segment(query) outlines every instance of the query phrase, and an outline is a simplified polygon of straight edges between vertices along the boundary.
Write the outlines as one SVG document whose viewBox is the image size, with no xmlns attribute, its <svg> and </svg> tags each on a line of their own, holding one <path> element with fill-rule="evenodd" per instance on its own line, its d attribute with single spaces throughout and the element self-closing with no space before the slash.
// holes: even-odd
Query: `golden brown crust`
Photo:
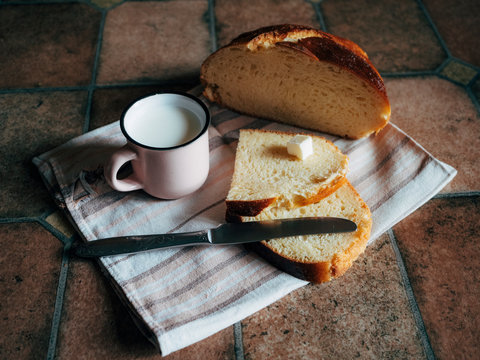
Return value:
<svg viewBox="0 0 480 360">
<path fill-rule="evenodd" d="M 226 46 L 239 45 L 245 45 L 249 43 L 258 43 L 267 40 L 275 42 L 279 42 L 283 41 L 287 38 L 292 38 L 296 35 L 315 37 L 323 37 L 331 39 L 341 44 L 355 53 L 359 56 L 367 57 L 367 54 L 355 43 L 347 39 L 331 34 L 322 31 L 309 26 L 293 24 L 282 24 L 278 25 L 275 25 L 264 27 L 248 32 L 241 34 L 234 39 Z"/>
<path fill-rule="evenodd" d="M 266 33 L 269 33 L 276 37 L 281 38 L 285 38 L 288 33 L 295 31 L 306 29 L 312 29 L 310 27 L 292 24 L 283 24 L 281 25 L 275 25 L 264 27 L 251 31 L 243 33 L 239 35 L 230 42 L 227 46 L 241 44 L 245 44 Z"/>
<path fill-rule="evenodd" d="M 226 202 L 227 212 L 232 215 L 245 216 L 257 216 L 263 210 L 269 206 L 276 201 L 277 197 L 267 199 L 251 200 L 227 200 Z"/>
<path fill-rule="evenodd" d="M 225 218 L 226 222 L 233 223 L 239 223 L 243 222 L 242 216 L 240 216 L 231 212 L 227 209 L 226 212 Z"/>
<path fill-rule="evenodd" d="M 337 179 L 331 183 L 329 187 L 323 188 L 322 187 L 316 195 L 309 198 L 303 199 L 296 204 L 298 206 L 303 206 L 316 203 L 320 201 L 324 198 L 332 194 L 333 193 L 348 181 L 346 177 L 342 177 Z"/>
<path fill-rule="evenodd" d="M 291 275 L 300 279 L 315 283 L 321 283 L 329 281 L 333 278 L 330 273 L 331 266 L 328 262 L 310 263 L 303 263 L 281 256 L 274 252 L 263 242 L 257 242 L 255 243 L 249 243 L 244 245 L 247 250 L 255 252 L 263 258 L 269 263 Z"/>
<path fill-rule="evenodd" d="M 317 60 L 332 63 L 360 77 L 367 82 L 379 92 L 384 100 L 388 103 L 388 99 L 384 83 L 378 72 L 368 58 L 360 56 L 351 52 L 348 48 L 341 46 L 334 40 L 327 38 L 312 37 L 298 40 L 298 42 L 287 42 L 277 43 L 276 45 L 290 48 L 298 50 L 308 55 Z"/>
<path fill-rule="evenodd" d="M 226 200 L 227 216 L 226 218 L 228 222 L 241 222 L 241 217 L 244 216 L 253 217 L 258 215 L 266 208 L 275 202 L 277 198 L 269 198 L 271 199 L 249 200 Z M 316 195 L 309 198 L 303 199 L 296 204 L 296 206 L 303 206 L 316 203 L 335 192 L 338 189 L 347 182 L 347 177 L 339 178 L 327 188 L 322 188 Z"/>
<path fill-rule="evenodd" d="M 391 109 L 384 82 L 379 73 L 369 59 L 367 55 L 358 45 L 351 41 L 307 26 L 287 24 L 265 27 L 242 34 L 218 51 L 210 55 L 202 64 L 200 79 L 204 87 L 204 94 L 207 99 L 229 109 L 239 111 L 223 101 L 215 83 L 210 83 L 206 77 L 211 63 L 224 48 L 236 49 L 246 51 L 261 51 L 276 46 L 280 48 L 289 49 L 295 53 L 305 55 L 314 60 L 331 64 L 350 73 L 364 81 L 381 98 L 381 104 L 378 104 L 380 113 L 376 123 L 362 132 L 355 133 L 329 132 L 333 134 L 352 139 L 358 139 L 380 131 L 389 121 Z M 243 108 L 241 112 L 254 117 L 259 116 L 254 112 Z M 305 123 L 304 127 L 314 130 L 329 131 L 325 129 L 318 128 L 313 124 L 308 127 Z M 261 116 L 268 120 L 279 121 L 272 115 L 265 114 Z"/>
<path fill-rule="evenodd" d="M 267 41 L 276 45 L 295 49 L 320 61 L 325 61 L 339 66 L 359 76 L 366 81 L 378 91 L 388 103 L 388 99 L 383 80 L 374 66 L 369 60 L 367 55 L 358 45 L 351 41 L 307 26 L 290 24 L 283 24 L 265 27 L 249 32 L 240 35 L 225 47 L 244 45 L 248 47 L 252 44 L 261 43 Z M 292 38 L 300 34 L 307 37 L 299 38 L 297 42 L 283 41 L 287 38 Z"/>
<path fill-rule="evenodd" d="M 371 227 L 367 229 L 363 229 L 363 233 L 359 236 L 356 242 L 352 243 L 345 253 L 335 255 L 330 262 L 320 262 L 314 263 L 300 262 L 281 255 L 272 250 L 265 241 L 254 243 L 250 243 L 245 245 L 247 249 L 255 252 L 271 264 L 275 266 L 289 274 L 298 278 L 304 280 L 314 283 L 321 283 L 330 281 L 343 275 L 351 267 L 353 263 L 365 249 L 369 238 Z"/>
<path fill-rule="evenodd" d="M 370 235 L 372 223 L 370 210 L 366 204 L 362 202 L 362 210 L 369 216 L 360 224 L 358 224 L 357 234 L 357 238 L 343 253 L 335 255 L 330 261 L 322 262 L 300 262 L 291 258 L 278 254 L 268 245 L 268 241 L 264 241 L 246 244 L 245 247 L 250 250 L 255 252 L 267 261 L 287 273 L 300 279 L 315 283 L 321 283 L 326 282 L 341 276 L 351 267 L 353 263 L 365 249 Z M 242 218 L 238 216 L 233 216 L 229 218 L 234 222 L 242 222 Z M 357 197 L 361 198 L 358 193 L 349 182 L 348 185 Z"/>
<path fill-rule="evenodd" d="M 237 217 L 246 216 L 253 217 L 258 215 L 266 208 L 274 203 L 279 197 L 273 197 L 268 199 L 248 200 L 226 200 L 227 214 L 227 218 L 234 219 L 232 222 L 239 222 Z M 323 187 L 313 196 L 299 200 L 294 206 L 303 206 L 315 203 L 330 195 L 347 182 L 346 176 L 342 176 L 331 182 L 327 187 Z M 281 135 L 287 135 L 294 136 L 299 134 L 297 133 L 286 131 L 255 129 L 241 129 L 240 132 L 246 132 L 250 131 L 252 132 L 275 133 Z M 317 135 L 309 134 L 309 136 L 320 138 L 340 152 L 337 146 L 329 140 Z"/>
</svg>

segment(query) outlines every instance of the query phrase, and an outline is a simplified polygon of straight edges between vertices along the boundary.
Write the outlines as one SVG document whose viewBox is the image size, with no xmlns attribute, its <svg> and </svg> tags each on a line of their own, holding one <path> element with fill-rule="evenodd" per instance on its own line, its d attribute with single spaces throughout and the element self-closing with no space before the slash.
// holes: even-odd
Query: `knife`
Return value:
<svg viewBox="0 0 480 360">
<path fill-rule="evenodd" d="M 239 223 L 226 223 L 212 229 L 193 232 L 132 236 L 123 236 L 96 240 L 74 246 L 73 250 L 76 255 L 82 257 L 95 257 L 140 252 L 154 249 L 196 245 L 229 245 L 246 243 L 291 236 L 330 233 L 352 232 L 357 230 L 357 224 L 347 219 L 331 217 L 307 217 L 301 218 L 273 220 Z"/>
</svg>

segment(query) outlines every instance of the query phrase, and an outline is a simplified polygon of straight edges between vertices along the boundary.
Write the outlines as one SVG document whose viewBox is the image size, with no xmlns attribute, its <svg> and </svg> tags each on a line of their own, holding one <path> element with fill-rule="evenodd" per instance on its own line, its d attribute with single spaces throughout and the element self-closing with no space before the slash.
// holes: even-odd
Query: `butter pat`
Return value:
<svg viewBox="0 0 480 360">
<path fill-rule="evenodd" d="M 287 149 L 288 153 L 297 157 L 302 160 L 306 159 L 309 155 L 313 154 L 313 145 L 311 136 L 301 135 L 295 135 L 287 144 Z"/>
</svg>

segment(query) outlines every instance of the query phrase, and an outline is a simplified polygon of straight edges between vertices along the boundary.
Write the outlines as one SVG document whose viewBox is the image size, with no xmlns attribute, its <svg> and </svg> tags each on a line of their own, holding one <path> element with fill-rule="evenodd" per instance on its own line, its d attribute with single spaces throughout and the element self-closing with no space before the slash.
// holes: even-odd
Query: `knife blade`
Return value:
<svg viewBox="0 0 480 360">
<path fill-rule="evenodd" d="M 74 253 L 81 257 L 97 257 L 139 252 L 155 249 L 197 245 L 230 245 L 246 243 L 298 235 L 308 235 L 326 233 L 356 232 L 357 224 L 347 219 L 332 217 L 307 217 L 305 218 L 283 219 L 238 223 L 226 223 L 212 229 L 192 232 L 131 236 L 123 236 L 96 240 L 80 244 L 73 248 Z"/>
</svg>

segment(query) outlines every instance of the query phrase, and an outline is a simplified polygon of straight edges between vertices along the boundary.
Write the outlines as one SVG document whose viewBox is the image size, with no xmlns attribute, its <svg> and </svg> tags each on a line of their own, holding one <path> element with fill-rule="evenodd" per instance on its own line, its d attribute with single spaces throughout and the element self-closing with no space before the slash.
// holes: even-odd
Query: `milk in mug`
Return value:
<svg viewBox="0 0 480 360">
<path fill-rule="evenodd" d="M 165 148 L 174 147 L 188 142 L 193 139 L 201 132 L 203 125 L 198 117 L 191 110 L 175 105 L 165 105 L 154 108 L 148 107 L 143 111 L 137 111 L 133 121 L 125 121 L 125 129 L 134 140 L 146 146 L 158 148 Z"/>
</svg>

